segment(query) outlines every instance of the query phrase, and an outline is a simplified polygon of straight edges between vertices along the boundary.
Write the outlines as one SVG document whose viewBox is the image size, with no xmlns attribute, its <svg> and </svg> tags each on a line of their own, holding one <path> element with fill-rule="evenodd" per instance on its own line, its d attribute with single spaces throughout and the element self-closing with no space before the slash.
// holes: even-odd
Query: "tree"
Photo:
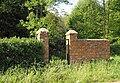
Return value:
<svg viewBox="0 0 120 83">
<path fill-rule="evenodd" d="M 29 31 L 32 37 L 33 35 L 34 37 L 35 30 L 39 30 L 37 29 L 41 27 L 37 27 L 39 23 L 37 23 L 41 21 L 40 20 L 46 16 L 48 12 L 48 9 L 50 9 L 54 7 L 54 6 L 59 4 L 62 3 L 66 3 L 67 5 L 68 1 L 69 0 L 0 0 L 0 26 L 1 24 L 0 29 L 0 37 L 8 37 L 15 36 L 28 37 L 29 35 Z"/>
<path fill-rule="evenodd" d="M 27 9 L 21 5 L 24 3 L 22 0 L 13 0 L 15 1 L 11 0 L 0 0 L 0 37 L 9 37 L 16 36 L 25 37 L 29 36 L 29 34 L 28 30 L 24 27 L 23 28 L 21 24 L 20 26 L 19 20 L 23 19 L 25 20 L 27 15 L 28 15 L 27 11 L 26 13 Z"/>
<path fill-rule="evenodd" d="M 103 2 L 103 6 L 104 14 L 103 13 L 104 18 L 103 16 L 104 22 L 104 29 L 103 27 L 104 31 L 104 37 L 108 36 L 107 35 L 106 22 L 106 5 L 105 0 L 101 1 Z"/>
<path fill-rule="evenodd" d="M 68 0 L 43 0 L 45 1 L 41 0 L 43 1 L 39 0 L 33 0 L 31 1 L 26 1 L 24 5 L 26 8 L 27 6 L 28 12 L 29 10 L 29 15 L 27 17 L 27 21 L 21 20 L 21 24 L 26 27 L 28 27 L 26 28 L 30 31 L 30 35 L 33 36 L 35 35 L 36 30 L 38 30 L 38 29 L 43 27 L 45 26 L 40 26 L 44 18 L 49 13 L 48 9 L 54 9 L 54 6 L 59 5 L 57 4 L 63 3 L 68 4 L 69 3 Z"/>
<path fill-rule="evenodd" d="M 40 22 L 39 27 L 43 27 L 48 29 L 49 31 L 50 36 L 49 34 L 50 46 L 50 53 L 51 55 L 55 55 L 60 56 L 58 55 L 62 56 L 60 55 L 64 56 L 65 54 L 65 36 L 66 30 L 65 25 L 62 19 L 60 18 L 62 17 L 59 17 L 52 13 L 49 13 L 45 16 L 47 17 L 42 18 L 42 20 L 43 21 L 39 22 L 39 24 Z"/>
<path fill-rule="evenodd" d="M 119 37 L 120 33 L 120 0 L 109 0 L 105 3 L 107 4 L 107 9 L 109 17 L 108 18 L 109 33 L 110 36 L 115 37 Z"/>
<path fill-rule="evenodd" d="M 69 15 L 68 21 L 66 25 L 67 27 L 75 30 L 79 33 L 79 38 L 101 38 L 103 35 L 103 27 L 102 29 L 104 21 L 103 18 L 103 7 L 96 1 L 98 0 L 80 0 L 72 12 L 71 15 Z"/>
</svg>

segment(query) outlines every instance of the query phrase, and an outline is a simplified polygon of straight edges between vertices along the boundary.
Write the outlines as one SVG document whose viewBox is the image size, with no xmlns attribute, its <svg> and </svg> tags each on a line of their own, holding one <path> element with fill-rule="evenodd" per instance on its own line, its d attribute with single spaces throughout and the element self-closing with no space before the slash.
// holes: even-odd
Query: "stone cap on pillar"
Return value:
<svg viewBox="0 0 120 83">
<path fill-rule="evenodd" d="M 74 30 L 70 30 L 64 35 L 76 34 L 77 34 L 79 33 Z"/>
<path fill-rule="evenodd" d="M 47 36 L 48 38 L 48 32 L 50 31 L 46 30 L 48 29 L 43 28 L 39 29 L 36 33 L 37 37 L 38 40 L 42 40 L 43 39 L 44 40 Z"/>
<path fill-rule="evenodd" d="M 44 28 L 42 28 L 40 29 L 35 33 L 38 34 L 39 34 L 43 32 L 48 33 L 50 32 L 46 29 Z"/>
</svg>

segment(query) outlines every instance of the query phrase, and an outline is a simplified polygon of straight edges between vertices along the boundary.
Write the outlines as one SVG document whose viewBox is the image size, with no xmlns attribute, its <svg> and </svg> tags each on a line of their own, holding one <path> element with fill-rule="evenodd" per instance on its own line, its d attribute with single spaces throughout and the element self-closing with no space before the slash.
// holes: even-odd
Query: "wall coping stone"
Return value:
<svg viewBox="0 0 120 83">
<path fill-rule="evenodd" d="M 104 41 L 102 40 L 106 41 L 110 41 L 107 39 L 77 39 L 80 41 L 87 41 L 85 40 L 94 41 Z"/>
<path fill-rule="evenodd" d="M 64 35 L 74 34 L 78 34 L 79 33 L 74 30 L 70 30 Z"/>
<path fill-rule="evenodd" d="M 44 32 L 48 33 L 50 31 L 46 30 L 48 29 L 42 28 L 40 29 L 35 33 L 38 34 L 42 32 Z"/>
</svg>

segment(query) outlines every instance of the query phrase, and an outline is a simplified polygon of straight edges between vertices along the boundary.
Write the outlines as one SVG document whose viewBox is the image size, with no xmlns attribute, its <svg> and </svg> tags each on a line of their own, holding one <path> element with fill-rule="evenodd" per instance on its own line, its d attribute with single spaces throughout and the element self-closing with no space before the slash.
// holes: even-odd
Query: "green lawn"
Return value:
<svg viewBox="0 0 120 83">
<path fill-rule="evenodd" d="M 101 82 L 105 82 L 120 81 L 120 56 L 113 56 L 110 61 L 101 60 L 90 62 L 86 62 L 75 64 L 67 65 L 66 61 L 59 61 L 61 60 L 52 61 L 48 64 L 43 67 L 40 67 L 39 64 L 36 64 L 29 68 L 23 68 L 19 66 L 17 66 L 14 68 L 10 68 L 5 72 L 3 73 L 2 71 L 0 74 L 0 83 L 90 83 Z M 37 67 L 35 66 L 36 65 L 37 65 Z"/>
</svg>

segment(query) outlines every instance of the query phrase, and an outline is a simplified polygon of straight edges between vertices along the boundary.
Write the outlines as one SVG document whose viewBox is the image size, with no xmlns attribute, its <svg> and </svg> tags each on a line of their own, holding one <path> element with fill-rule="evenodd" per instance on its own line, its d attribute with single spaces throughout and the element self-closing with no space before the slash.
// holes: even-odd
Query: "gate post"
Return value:
<svg viewBox="0 0 120 83">
<path fill-rule="evenodd" d="M 72 61 L 73 63 L 72 59 L 74 58 L 74 49 L 75 51 L 74 47 L 77 42 L 76 41 L 78 40 L 77 35 L 78 37 L 78 33 L 74 30 L 70 30 L 65 34 L 66 36 L 66 57 L 69 65 Z"/>
<path fill-rule="evenodd" d="M 42 40 L 44 44 L 44 60 L 45 62 L 49 62 L 49 40 L 48 35 L 49 31 L 47 29 L 43 28 L 40 29 L 36 32 L 37 36 L 37 40 Z"/>
</svg>

